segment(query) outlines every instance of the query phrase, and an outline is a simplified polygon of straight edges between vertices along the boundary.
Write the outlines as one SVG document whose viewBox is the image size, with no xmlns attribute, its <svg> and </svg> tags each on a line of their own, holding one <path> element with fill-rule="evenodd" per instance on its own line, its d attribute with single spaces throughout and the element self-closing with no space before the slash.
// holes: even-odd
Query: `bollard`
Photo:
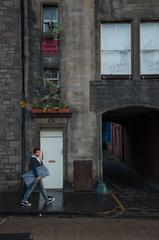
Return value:
<svg viewBox="0 0 159 240">
<path fill-rule="evenodd" d="M 106 186 L 105 182 L 98 182 L 96 189 L 96 193 L 104 194 L 108 193 L 108 190 Z"/>
</svg>

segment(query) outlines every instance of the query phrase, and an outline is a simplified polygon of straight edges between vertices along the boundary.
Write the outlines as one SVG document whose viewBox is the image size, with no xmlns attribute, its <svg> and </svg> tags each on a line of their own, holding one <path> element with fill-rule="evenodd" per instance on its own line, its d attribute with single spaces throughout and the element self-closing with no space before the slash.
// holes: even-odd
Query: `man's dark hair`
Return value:
<svg viewBox="0 0 159 240">
<path fill-rule="evenodd" d="M 33 152 L 34 154 L 38 151 L 40 151 L 40 148 L 34 148 Z"/>
</svg>

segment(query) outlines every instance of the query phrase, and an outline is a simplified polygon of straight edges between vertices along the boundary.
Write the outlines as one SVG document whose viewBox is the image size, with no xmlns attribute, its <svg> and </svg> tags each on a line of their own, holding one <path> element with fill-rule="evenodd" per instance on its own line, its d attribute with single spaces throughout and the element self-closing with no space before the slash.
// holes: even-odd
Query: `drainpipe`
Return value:
<svg viewBox="0 0 159 240">
<path fill-rule="evenodd" d="M 99 150 L 98 166 L 98 172 L 99 182 L 97 184 L 96 189 L 96 193 L 102 194 L 106 194 L 108 191 L 107 187 L 105 182 L 103 182 L 103 169 L 102 152 L 102 115 L 99 113 L 97 113 L 97 135 L 98 141 L 97 146 L 98 144 L 97 149 L 98 152 Z"/>
<path fill-rule="evenodd" d="M 24 20 L 24 0 L 20 0 L 21 16 L 21 53 L 22 69 L 22 101 L 25 101 L 25 64 L 24 47 L 24 25 L 25 27 Z M 22 163 L 21 172 L 23 173 L 25 169 L 24 170 L 25 166 L 25 108 L 22 108 L 22 129 L 21 127 L 22 133 L 22 140 L 21 144 L 22 154 Z"/>
</svg>

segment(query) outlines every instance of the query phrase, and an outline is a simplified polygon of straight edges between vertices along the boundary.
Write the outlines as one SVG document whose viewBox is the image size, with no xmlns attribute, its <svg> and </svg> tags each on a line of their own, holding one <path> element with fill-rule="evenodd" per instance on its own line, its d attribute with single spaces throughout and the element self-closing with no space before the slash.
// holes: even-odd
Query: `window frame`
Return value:
<svg viewBox="0 0 159 240">
<path fill-rule="evenodd" d="M 141 36 L 140 38 L 141 34 L 141 24 L 144 23 L 159 23 L 159 19 L 140 19 L 139 24 L 139 57 L 140 67 L 139 65 L 140 73 L 140 79 L 144 80 L 145 79 L 157 79 L 159 78 L 159 74 L 154 74 L 156 73 L 152 74 L 142 74 L 141 71 L 141 47 L 140 49 L 141 41 Z"/>
<path fill-rule="evenodd" d="M 57 87 L 60 87 L 60 72 L 59 67 L 55 66 L 56 67 L 43 67 L 42 73 L 44 84 L 44 86 L 46 82 L 51 82 L 49 81 L 56 82 L 57 83 Z M 57 78 L 45 78 L 44 75 L 44 71 L 47 69 L 57 69 L 58 70 L 57 73 Z"/>
<path fill-rule="evenodd" d="M 57 7 L 58 12 L 58 16 L 57 23 L 59 26 L 59 18 L 60 20 L 59 13 L 59 3 L 55 2 L 56 3 L 53 2 L 49 3 L 41 3 L 41 33 L 43 33 L 43 34 L 48 32 L 44 32 L 43 23 L 44 25 L 43 15 L 43 11 L 44 7 Z"/>
<path fill-rule="evenodd" d="M 133 74 L 133 51 L 134 53 L 133 44 L 133 28 L 132 19 L 129 19 L 125 20 L 113 20 L 109 21 L 105 20 L 100 21 L 100 35 L 99 33 L 100 37 L 99 39 L 100 51 L 100 56 L 99 54 L 100 60 L 99 60 L 100 62 L 100 78 L 101 80 L 110 79 L 120 80 L 123 79 L 130 79 L 131 81 Z M 102 24 L 110 24 L 108 23 L 117 24 L 130 24 L 130 37 L 131 43 L 130 41 L 131 51 L 131 74 L 101 74 L 101 63 L 102 65 L 101 60 L 101 30 Z"/>
</svg>

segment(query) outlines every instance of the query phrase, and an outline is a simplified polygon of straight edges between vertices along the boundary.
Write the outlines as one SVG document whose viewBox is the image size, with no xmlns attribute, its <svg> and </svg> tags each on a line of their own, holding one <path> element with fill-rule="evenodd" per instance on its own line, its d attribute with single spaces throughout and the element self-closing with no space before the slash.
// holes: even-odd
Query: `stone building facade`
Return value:
<svg viewBox="0 0 159 240">
<path fill-rule="evenodd" d="M 95 35 L 96 49 L 96 81 L 90 81 L 90 109 L 96 112 L 99 117 L 98 126 L 101 131 L 103 121 L 106 121 L 121 124 L 123 128 L 124 136 L 121 140 L 125 157 L 125 162 L 133 167 L 141 174 L 155 181 L 159 182 L 159 176 L 158 172 L 159 168 L 158 141 L 158 114 L 159 106 L 158 102 L 159 76 L 159 65 L 158 47 L 156 43 L 157 39 L 157 34 L 159 27 L 158 17 L 159 9 L 159 5 L 158 1 L 131 1 L 127 0 L 123 1 L 115 0 L 112 1 L 103 0 L 99 1 L 95 1 L 95 13 L 96 17 L 95 24 L 97 30 Z M 101 134 L 96 142 L 101 142 Z"/>
<path fill-rule="evenodd" d="M 22 123 L 22 116 L 21 111 L 18 106 L 18 102 L 22 97 L 22 78 L 21 55 L 21 26 L 20 24 L 21 20 L 20 1 L 0 1 L 0 13 L 1 25 L 0 30 L 1 34 L 0 47 L 1 51 L 0 70 L 0 92 L 1 90 L 0 99 L 1 108 L 0 119 L 0 182 L 0 187 L 2 190 L 14 188 L 15 186 L 19 185 L 19 179 L 21 171 L 21 153 L 22 155 L 21 147 L 21 143 L 22 137 L 21 133 Z"/>
<path fill-rule="evenodd" d="M 0 166 L 1 172 L 0 189 L 13 189 L 17 187 L 21 184 L 21 174 L 27 169 L 27 161 L 31 154 L 34 147 L 40 146 L 40 129 L 55 130 L 60 129 L 63 134 L 63 182 L 73 182 L 73 161 L 80 160 L 91 162 L 91 169 L 93 169 L 93 178 L 98 179 L 96 151 L 96 114 L 89 111 L 89 84 L 90 80 L 95 79 L 94 54 L 92 47 L 94 43 L 94 5 L 93 1 L 77 1 L 77 3 L 71 0 L 60 1 L 34 1 L 30 0 L 26 1 L 10 1 L 1 2 L 0 10 L 2 23 L 1 28 L 2 37 L 0 43 L 2 56 L 1 61 L 1 128 L 1 136 L 0 141 L 1 157 Z M 42 75 L 45 68 L 58 68 L 59 72 L 60 90 L 60 96 L 64 102 L 68 103 L 71 109 L 72 113 L 71 117 L 58 115 L 55 117 L 51 115 L 32 116 L 30 107 L 32 101 L 39 97 L 44 84 Z M 54 7 L 58 9 L 58 19 L 60 27 L 60 50 L 55 54 L 42 54 L 43 30 L 43 11 L 45 7 Z M 23 109 L 23 101 L 28 105 Z"/>
<path fill-rule="evenodd" d="M 133 120 L 128 122 L 128 118 L 154 112 L 157 120 L 159 107 L 158 98 L 159 74 L 141 74 L 140 67 L 140 56 L 139 31 L 141 22 L 158 22 L 159 4 L 156 0 L 149 1 L 109 0 L 39 0 L 7 0 L 0 3 L 1 34 L 0 45 L 1 50 L 0 71 L 0 100 L 1 104 L 0 131 L 0 190 L 10 190 L 21 186 L 21 174 L 27 169 L 27 162 L 34 147 L 41 146 L 46 150 L 43 138 L 47 133 L 49 138 L 54 132 L 62 134 L 62 166 L 60 171 L 55 173 L 62 176 L 62 182 L 74 183 L 76 188 L 82 190 L 90 190 L 92 185 L 102 178 L 102 120 L 103 116 L 109 121 L 119 122 L 128 125 L 128 129 L 134 127 Z M 102 24 L 128 23 L 131 30 L 131 53 L 130 61 L 131 69 L 125 74 L 113 74 L 101 73 L 102 60 L 101 55 L 101 30 Z M 40 114 L 32 114 L 33 102 L 36 106 L 38 100 L 42 98 L 46 82 L 44 73 L 49 73 L 57 75 L 53 78 L 60 85 L 60 98 L 63 102 L 68 104 L 72 114 L 61 114 L 57 106 L 55 114 L 49 113 L 46 109 Z M 46 40 L 45 35 L 47 26 L 47 16 L 51 17 L 49 9 L 53 9 L 55 18 L 53 23 L 58 23 L 59 36 L 58 41 Z M 151 166 L 158 165 L 158 157 L 155 150 L 150 155 L 155 156 Z M 153 141 L 158 144 L 157 136 L 154 128 Z M 55 159 L 51 159 L 47 162 L 56 163 Z M 53 142 L 50 148 L 55 153 Z M 143 155 L 134 150 L 135 154 Z M 157 179 L 156 173 L 151 174 Z M 142 167 L 143 173 L 147 171 Z"/>
</svg>

